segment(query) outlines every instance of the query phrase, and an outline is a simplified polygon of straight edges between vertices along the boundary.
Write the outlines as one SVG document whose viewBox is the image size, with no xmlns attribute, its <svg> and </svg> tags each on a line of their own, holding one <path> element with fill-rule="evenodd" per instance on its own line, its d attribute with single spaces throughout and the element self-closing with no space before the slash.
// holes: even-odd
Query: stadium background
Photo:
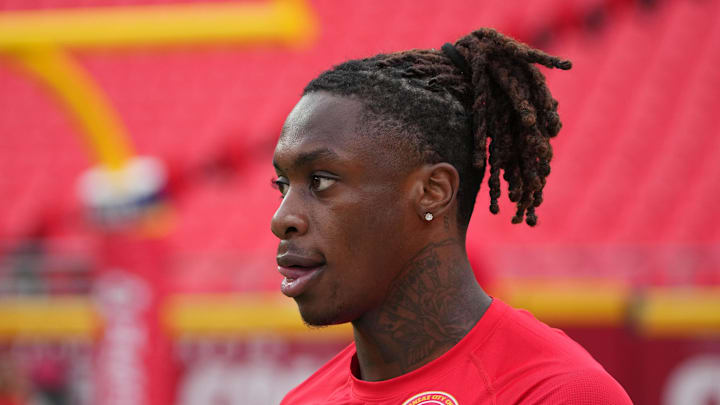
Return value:
<svg viewBox="0 0 720 405">
<path fill-rule="evenodd" d="M 351 339 L 347 326 L 306 332 L 292 303 L 279 295 L 269 220 L 278 204 L 270 158 L 280 127 L 306 82 L 328 67 L 345 59 L 416 47 L 438 47 L 481 26 L 491 26 L 575 63 L 571 72 L 545 71 L 565 126 L 554 143 L 555 159 L 537 229 L 510 225 L 511 206 L 502 204 L 499 216 L 489 215 L 487 189 L 483 186 L 469 233 L 469 252 L 479 279 L 493 294 L 563 329 L 582 343 L 624 385 L 636 404 L 720 404 L 720 208 L 720 135 L 720 2 L 713 0 L 608 0 L 440 1 L 260 0 L 233 2 L 114 0 L 0 0 L 0 404 L 206 404 L 277 403 L 285 392 Z M 89 170 L 102 164 L 117 168 L 118 178 Z"/>
</svg>

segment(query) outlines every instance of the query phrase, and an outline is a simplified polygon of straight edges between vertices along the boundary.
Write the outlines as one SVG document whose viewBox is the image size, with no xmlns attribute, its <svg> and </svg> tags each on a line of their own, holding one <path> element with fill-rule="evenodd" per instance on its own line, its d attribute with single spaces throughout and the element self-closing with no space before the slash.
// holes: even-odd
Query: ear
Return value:
<svg viewBox="0 0 720 405">
<path fill-rule="evenodd" d="M 422 218 L 429 212 L 436 218 L 447 213 L 455 201 L 459 185 L 459 175 L 455 167 L 448 163 L 443 162 L 431 165 L 425 165 L 421 170 L 422 191 L 418 196 L 416 207 L 419 217 Z"/>
</svg>

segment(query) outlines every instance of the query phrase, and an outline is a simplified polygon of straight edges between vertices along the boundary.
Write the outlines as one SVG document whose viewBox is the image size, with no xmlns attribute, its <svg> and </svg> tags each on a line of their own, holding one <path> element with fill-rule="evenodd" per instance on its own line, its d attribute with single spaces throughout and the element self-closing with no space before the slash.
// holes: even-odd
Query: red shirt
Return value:
<svg viewBox="0 0 720 405">
<path fill-rule="evenodd" d="M 563 405 L 624 405 L 632 403 L 622 387 L 579 345 L 559 330 L 551 328 L 535 319 L 529 312 L 512 308 L 495 298 L 490 307 L 472 330 L 457 344 L 442 356 L 411 372 L 385 381 L 370 382 L 357 379 L 351 370 L 358 370 L 354 344 L 350 345 L 285 397 L 282 405 L 337 404 L 446 405 L 486 404 L 491 405 L 521 404 L 538 405 L 542 404 Z"/>
</svg>

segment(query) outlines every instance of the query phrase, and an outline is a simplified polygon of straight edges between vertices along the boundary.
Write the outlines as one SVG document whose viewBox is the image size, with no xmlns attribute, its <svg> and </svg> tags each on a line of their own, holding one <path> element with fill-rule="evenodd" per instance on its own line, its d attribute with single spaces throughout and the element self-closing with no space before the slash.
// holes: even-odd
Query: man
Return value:
<svg viewBox="0 0 720 405">
<path fill-rule="evenodd" d="M 277 263 L 283 277 L 282 292 L 296 301 L 303 320 L 311 326 L 352 322 L 355 341 L 285 398 L 283 404 L 631 404 L 624 391 L 587 352 L 561 332 L 544 325 L 529 315 L 488 296 L 475 281 L 465 250 L 465 233 L 488 160 L 491 211 L 497 214 L 501 168 L 509 188 L 509 198 L 518 206 L 513 221 L 536 225 L 535 208 L 540 205 L 552 153 L 549 141 L 561 129 L 556 105 L 534 63 L 569 70 L 570 63 L 544 54 L 489 29 L 482 29 L 438 50 L 415 50 L 345 62 L 324 73 L 310 83 L 286 121 L 274 155 L 275 183 L 284 198 L 272 221 L 272 231 L 280 240 Z"/>
</svg>

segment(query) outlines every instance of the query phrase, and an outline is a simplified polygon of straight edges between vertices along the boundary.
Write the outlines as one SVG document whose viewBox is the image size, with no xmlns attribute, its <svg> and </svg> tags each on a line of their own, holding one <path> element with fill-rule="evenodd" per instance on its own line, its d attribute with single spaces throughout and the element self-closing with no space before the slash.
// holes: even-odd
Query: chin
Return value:
<svg viewBox="0 0 720 405">
<path fill-rule="evenodd" d="M 300 306 L 300 314 L 304 323 L 309 326 L 316 327 L 328 326 L 337 324 L 346 323 L 342 319 L 337 316 L 337 314 L 329 312 L 320 312 L 303 310 Z"/>
<path fill-rule="evenodd" d="M 345 316 L 347 312 L 342 310 L 340 306 L 333 307 L 313 308 L 307 303 L 302 303 L 296 299 L 298 305 L 299 311 L 303 321 L 307 326 L 318 327 L 327 326 L 345 323 L 352 321 L 349 317 Z"/>
<path fill-rule="evenodd" d="M 303 316 L 301 313 L 302 319 L 306 326 L 316 328 L 320 328 L 324 327 L 339 324 L 331 319 L 316 318 Z"/>
</svg>

